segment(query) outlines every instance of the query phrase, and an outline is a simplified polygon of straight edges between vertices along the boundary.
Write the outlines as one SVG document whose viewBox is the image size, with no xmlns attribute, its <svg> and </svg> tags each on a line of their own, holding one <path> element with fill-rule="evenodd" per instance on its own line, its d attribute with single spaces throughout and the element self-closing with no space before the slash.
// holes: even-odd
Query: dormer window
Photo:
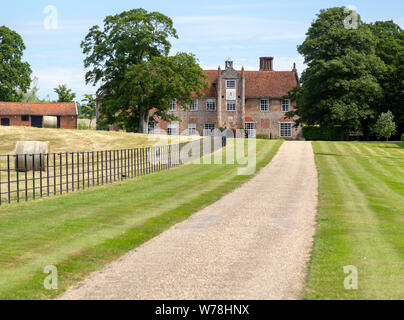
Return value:
<svg viewBox="0 0 404 320">
<path fill-rule="evenodd" d="M 229 89 L 235 89 L 236 87 L 236 80 L 226 80 L 226 88 Z"/>
</svg>

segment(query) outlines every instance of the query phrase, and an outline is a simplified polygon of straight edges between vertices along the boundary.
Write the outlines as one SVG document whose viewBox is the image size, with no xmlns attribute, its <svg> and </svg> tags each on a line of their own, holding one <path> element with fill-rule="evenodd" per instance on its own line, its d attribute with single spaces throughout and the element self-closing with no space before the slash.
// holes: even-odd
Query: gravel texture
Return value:
<svg viewBox="0 0 404 320">
<path fill-rule="evenodd" d="M 317 202 L 317 175 L 311 143 L 290 141 L 283 144 L 279 152 L 268 166 L 262 169 L 258 175 L 235 191 L 194 215 L 188 220 L 175 226 L 114 262 L 101 271 L 93 273 L 83 282 L 66 292 L 60 299 L 95 299 L 99 300 L 118 299 L 198 299 L 205 300 L 252 299 L 256 300 L 301 299 L 315 230 L 315 221 Z"/>
</svg>

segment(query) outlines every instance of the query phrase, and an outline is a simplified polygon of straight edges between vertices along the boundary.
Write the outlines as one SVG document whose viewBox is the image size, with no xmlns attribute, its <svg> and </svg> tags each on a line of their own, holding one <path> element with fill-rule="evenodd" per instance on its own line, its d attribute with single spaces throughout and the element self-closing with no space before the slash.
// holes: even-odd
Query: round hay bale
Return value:
<svg viewBox="0 0 404 320">
<path fill-rule="evenodd" d="M 57 117 L 53 116 L 44 116 L 43 119 L 43 128 L 57 128 L 57 124 L 58 122 Z"/>
<path fill-rule="evenodd" d="M 49 151 L 49 142 L 25 141 L 20 141 L 16 143 L 15 154 L 16 154 L 15 163 L 15 170 L 24 172 L 33 170 L 35 167 L 35 171 L 46 171 L 46 158 Z"/>
</svg>

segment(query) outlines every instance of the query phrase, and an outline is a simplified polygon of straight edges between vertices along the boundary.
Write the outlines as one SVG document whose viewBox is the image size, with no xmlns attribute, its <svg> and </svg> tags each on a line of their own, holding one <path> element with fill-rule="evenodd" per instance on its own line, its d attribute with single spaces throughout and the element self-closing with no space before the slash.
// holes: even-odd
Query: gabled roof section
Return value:
<svg viewBox="0 0 404 320">
<path fill-rule="evenodd" d="M 32 115 L 55 116 L 77 116 L 77 108 L 76 103 L 33 103 L 11 102 L 0 102 L 0 115 Z"/>
<path fill-rule="evenodd" d="M 209 88 L 203 90 L 203 94 L 205 97 L 216 98 L 217 94 L 217 87 L 216 89 L 218 74 L 219 76 L 218 70 L 204 70 L 204 73 L 209 77 L 204 81 L 207 81 L 209 84 Z"/>
<path fill-rule="evenodd" d="M 291 71 L 244 71 L 246 91 L 246 98 L 263 97 L 269 97 L 280 98 L 288 94 L 290 90 L 299 84 L 296 69 Z M 216 89 L 218 74 L 219 76 L 218 70 L 203 70 L 208 76 L 207 82 L 208 81 L 211 88 L 204 90 L 204 97 L 216 97 L 217 93 Z M 240 77 L 243 72 L 234 70 Z M 227 72 L 226 70 L 221 72 Z"/>
<path fill-rule="evenodd" d="M 245 71 L 246 87 L 246 98 L 259 97 L 273 97 L 280 98 L 288 94 L 291 89 L 298 85 L 298 80 L 295 73 L 292 71 Z"/>
</svg>

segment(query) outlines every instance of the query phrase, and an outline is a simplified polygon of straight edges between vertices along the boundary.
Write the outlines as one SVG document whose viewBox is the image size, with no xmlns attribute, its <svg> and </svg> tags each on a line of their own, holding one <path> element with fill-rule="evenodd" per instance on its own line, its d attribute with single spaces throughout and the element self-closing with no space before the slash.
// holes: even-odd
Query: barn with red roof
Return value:
<svg viewBox="0 0 404 320">
<path fill-rule="evenodd" d="M 46 118 L 51 119 L 57 128 L 68 129 L 77 129 L 77 124 L 78 112 L 76 103 L 34 103 L 12 102 L 0 102 L 0 126 L 28 126 L 41 128 L 44 127 Z"/>
</svg>

